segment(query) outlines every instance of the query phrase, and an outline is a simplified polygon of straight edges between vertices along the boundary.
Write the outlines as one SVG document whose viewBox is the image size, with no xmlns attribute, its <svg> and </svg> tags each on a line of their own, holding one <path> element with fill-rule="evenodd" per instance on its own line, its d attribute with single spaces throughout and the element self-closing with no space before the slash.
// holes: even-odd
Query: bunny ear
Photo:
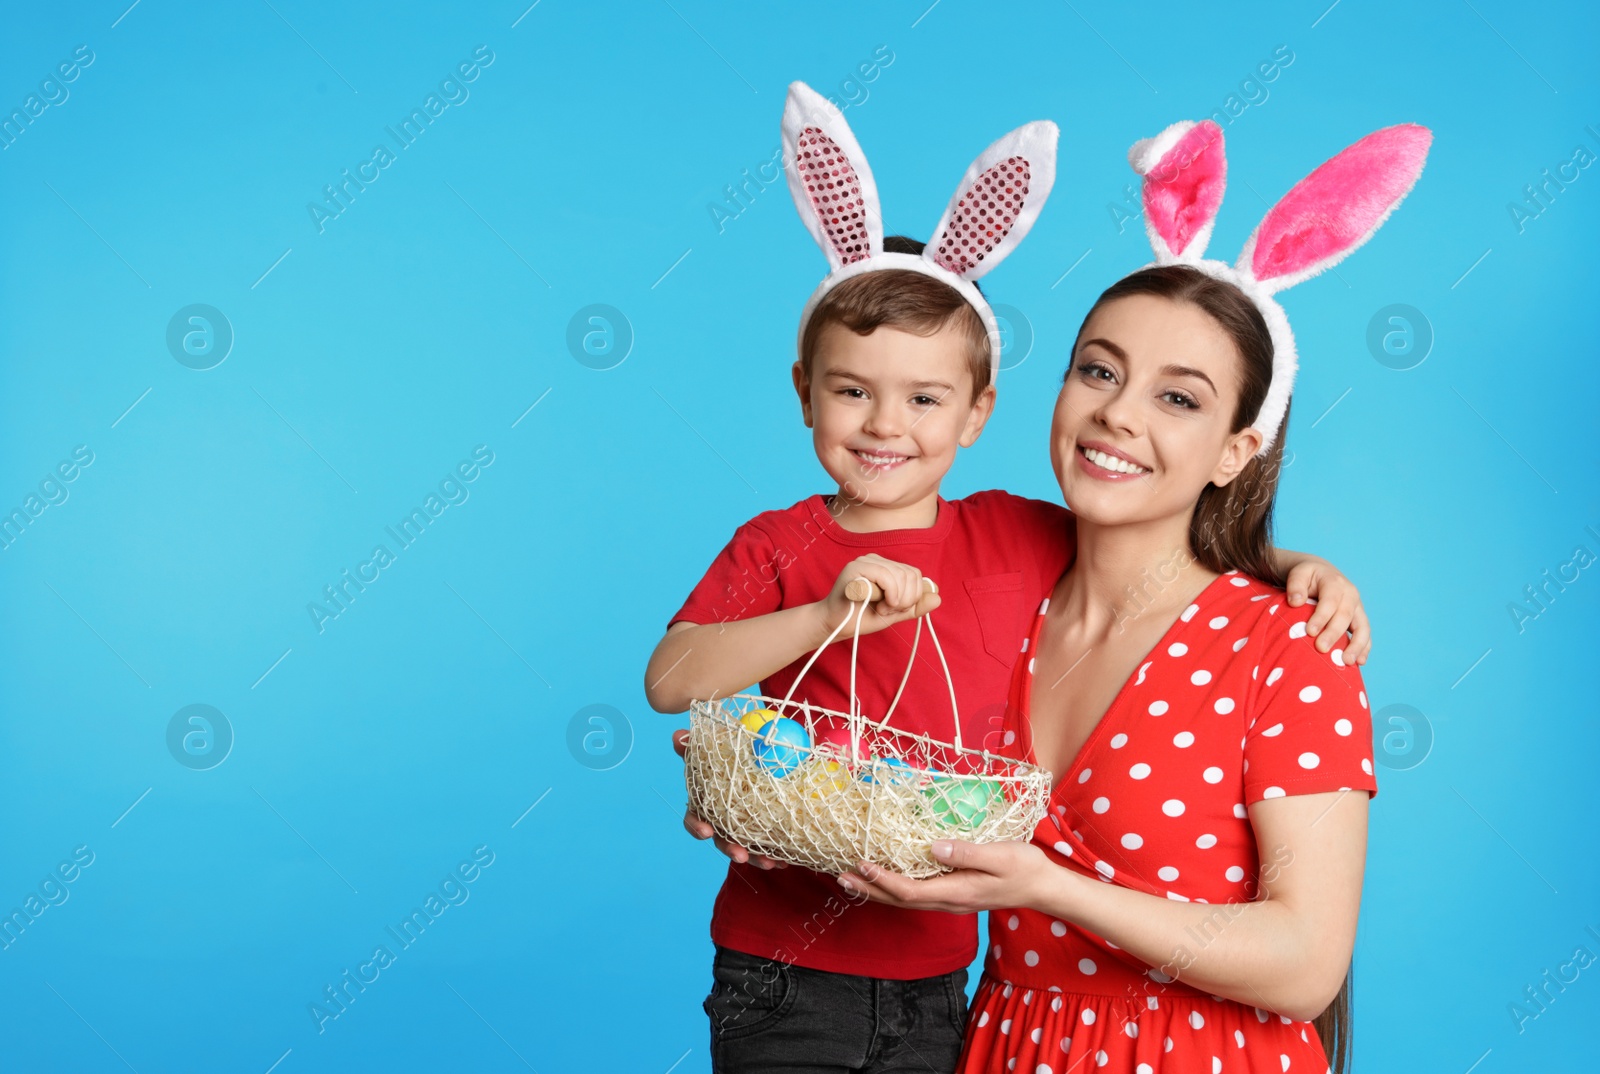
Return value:
<svg viewBox="0 0 1600 1074">
<path fill-rule="evenodd" d="M 1242 249 L 1236 267 L 1259 282 L 1268 294 L 1285 289 L 1332 267 L 1368 240 L 1410 190 L 1423 169 L 1432 138 L 1431 130 L 1415 124 L 1404 124 L 1377 130 L 1354 143 L 1307 176 L 1270 209 Z"/>
<path fill-rule="evenodd" d="M 1036 121 L 1018 128 L 998 139 L 973 161 L 944 212 L 923 255 L 925 259 L 969 281 L 979 279 L 1011 253 L 1031 229 L 1053 185 L 1059 129 L 1052 121 Z"/>
<path fill-rule="evenodd" d="M 790 191 L 803 222 L 825 254 L 832 269 L 866 258 L 882 249 L 882 218 L 875 184 L 864 154 L 838 108 L 798 80 L 790 85 L 782 123 L 783 148 Z"/>
<path fill-rule="evenodd" d="M 1184 120 L 1169 127 L 1155 137 L 1138 142 L 1129 151 L 1129 163 L 1144 179 L 1142 197 L 1146 230 L 1158 263 L 1199 260 L 1204 255 L 1225 190 L 1226 168 L 1223 131 L 1214 121 L 1208 120 L 1197 123 Z"/>
</svg>

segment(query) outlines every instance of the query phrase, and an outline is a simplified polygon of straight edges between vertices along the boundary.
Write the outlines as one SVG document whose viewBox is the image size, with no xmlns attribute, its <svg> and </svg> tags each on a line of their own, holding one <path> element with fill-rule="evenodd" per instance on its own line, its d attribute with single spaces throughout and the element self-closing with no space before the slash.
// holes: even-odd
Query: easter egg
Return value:
<svg viewBox="0 0 1600 1074">
<path fill-rule="evenodd" d="M 966 828 L 976 828 L 986 816 L 994 796 L 994 788 L 989 782 L 978 779 L 951 779 L 947 777 L 938 779 L 922 793 L 928 798 L 935 817 L 944 825 Z"/>
<path fill-rule="evenodd" d="M 873 773 L 876 771 L 881 774 L 886 784 L 903 785 L 910 783 L 916 778 L 914 769 L 900 758 L 892 756 L 878 758 L 870 766 L 864 766 L 861 780 L 869 784 L 878 782 Z"/>
<path fill-rule="evenodd" d="M 774 777 L 786 776 L 801 764 L 811 747 L 810 737 L 804 727 L 796 721 L 786 717 L 770 718 L 757 732 L 757 739 L 752 743 L 756 761 Z"/>
<path fill-rule="evenodd" d="M 741 721 L 746 728 L 753 732 L 758 732 L 769 721 L 778 717 L 778 713 L 768 709 L 762 708 L 749 711 L 742 717 Z"/>
<path fill-rule="evenodd" d="M 818 764 L 813 766 L 806 773 L 806 783 L 810 790 L 810 797 L 819 798 L 845 790 L 848 780 L 848 774 L 840 763 L 832 760 L 823 760 Z"/>
<path fill-rule="evenodd" d="M 848 756 L 851 749 L 851 735 L 848 727 L 835 724 L 821 724 L 816 729 L 815 739 L 818 746 L 827 745 L 839 754 Z"/>
</svg>

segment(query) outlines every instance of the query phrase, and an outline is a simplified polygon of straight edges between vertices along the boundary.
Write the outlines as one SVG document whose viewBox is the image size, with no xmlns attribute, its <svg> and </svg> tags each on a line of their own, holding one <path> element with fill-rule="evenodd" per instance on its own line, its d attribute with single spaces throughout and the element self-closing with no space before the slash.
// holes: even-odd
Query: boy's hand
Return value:
<svg viewBox="0 0 1600 1074">
<path fill-rule="evenodd" d="M 710 838 L 719 851 L 735 862 L 752 864 L 761 869 L 787 868 L 789 864 L 757 854 L 753 854 L 746 848 L 716 835 L 711 825 L 686 808 L 683 823 L 686 830 L 696 839 L 703 840 Z M 682 759 L 686 754 L 689 731 L 682 729 L 673 732 L 672 740 L 674 749 Z"/>
<path fill-rule="evenodd" d="M 1316 639 L 1316 648 L 1326 654 L 1348 630 L 1352 637 L 1345 650 L 1344 660 L 1358 666 L 1365 663 L 1371 650 L 1370 624 L 1356 586 L 1329 562 L 1315 557 L 1309 557 L 1296 564 L 1289 572 L 1286 581 L 1287 600 L 1291 607 L 1298 607 L 1310 599 L 1316 603 L 1316 609 L 1307 624 L 1307 633 Z"/>
<path fill-rule="evenodd" d="M 861 634 L 865 635 L 926 614 L 939 606 L 941 599 L 917 568 L 890 560 L 875 554 L 868 554 L 850 562 L 841 571 L 829 596 L 818 604 L 829 631 L 849 615 L 853 615 L 859 606 L 845 597 L 845 589 L 855 578 L 864 578 L 875 584 L 882 593 L 881 599 L 868 605 L 861 621 Z"/>
</svg>

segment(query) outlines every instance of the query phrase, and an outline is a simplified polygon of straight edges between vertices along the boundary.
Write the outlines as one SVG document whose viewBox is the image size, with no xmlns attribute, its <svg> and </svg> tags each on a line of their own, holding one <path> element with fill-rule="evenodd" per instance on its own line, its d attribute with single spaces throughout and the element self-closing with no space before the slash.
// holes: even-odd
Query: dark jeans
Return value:
<svg viewBox="0 0 1600 1074">
<path fill-rule="evenodd" d="M 758 1071 L 776 1074 L 841 1074 L 846 1071 L 867 1074 L 947 1074 L 954 1069 L 960 1053 L 966 1013 L 966 969 L 940 976 L 902 981 L 827 972 L 790 965 L 717 946 L 713 968 L 714 984 L 703 1005 L 711 1023 L 711 1057 L 714 1074 L 741 1074 Z"/>
</svg>

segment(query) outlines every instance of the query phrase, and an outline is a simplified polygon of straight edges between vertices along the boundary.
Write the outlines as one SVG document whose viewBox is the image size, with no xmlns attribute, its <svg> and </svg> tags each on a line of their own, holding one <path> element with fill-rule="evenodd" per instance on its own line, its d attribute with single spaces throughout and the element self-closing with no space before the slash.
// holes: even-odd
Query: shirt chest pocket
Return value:
<svg viewBox="0 0 1600 1074">
<path fill-rule="evenodd" d="M 1027 610 L 1024 605 L 1024 576 L 1021 571 L 965 579 L 964 584 L 973 605 L 985 651 L 1008 668 L 1014 664 L 1025 636 Z"/>
</svg>

